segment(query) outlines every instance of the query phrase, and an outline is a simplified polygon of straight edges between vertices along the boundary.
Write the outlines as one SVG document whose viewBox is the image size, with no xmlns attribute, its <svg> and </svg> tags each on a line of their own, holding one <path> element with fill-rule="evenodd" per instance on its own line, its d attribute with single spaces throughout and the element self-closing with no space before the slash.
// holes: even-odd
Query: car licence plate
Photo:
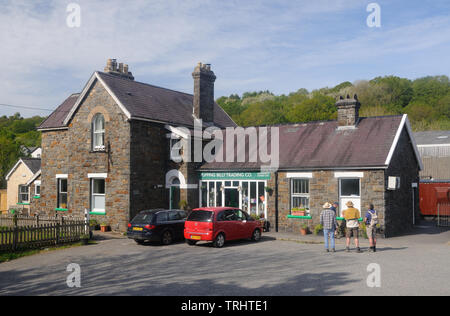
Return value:
<svg viewBox="0 0 450 316">
<path fill-rule="evenodd" d="M 133 231 L 143 231 L 143 228 L 139 227 L 133 227 Z"/>
<path fill-rule="evenodd" d="M 199 236 L 191 235 L 191 239 L 196 240 L 201 240 L 201 236 Z"/>
</svg>

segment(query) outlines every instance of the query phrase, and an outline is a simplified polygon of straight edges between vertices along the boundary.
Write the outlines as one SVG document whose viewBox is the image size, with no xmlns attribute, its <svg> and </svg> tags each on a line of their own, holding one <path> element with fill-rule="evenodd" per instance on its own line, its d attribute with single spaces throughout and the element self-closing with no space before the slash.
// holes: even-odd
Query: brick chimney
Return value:
<svg viewBox="0 0 450 316">
<path fill-rule="evenodd" d="M 338 127 L 354 127 L 358 124 L 359 118 L 359 110 L 361 105 L 357 98 L 356 93 L 352 99 L 348 94 L 346 100 L 341 96 L 339 101 L 336 102 L 336 106 L 338 110 Z"/>
<path fill-rule="evenodd" d="M 216 77 L 213 71 L 212 72 L 210 64 L 205 64 L 199 63 L 192 74 L 194 81 L 194 93 L 193 108 L 193 112 L 196 118 L 201 119 L 205 122 L 214 122 L 214 84 Z"/>
<path fill-rule="evenodd" d="M 104 68 L 104 72 L 118 76 L 125 79 L 134 80 L 132 73 L 128 71 L 128 66 L 127 64 L 119 63 L 118 65 L 116 59 L 109 59 L 108 58 L 106 67 Z"/>
</svg>

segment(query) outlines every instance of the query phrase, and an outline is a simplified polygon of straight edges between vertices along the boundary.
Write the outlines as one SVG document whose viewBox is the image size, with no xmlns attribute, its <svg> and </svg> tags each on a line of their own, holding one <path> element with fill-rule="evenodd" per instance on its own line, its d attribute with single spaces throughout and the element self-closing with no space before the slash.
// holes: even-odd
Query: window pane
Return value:
<svg viewBox="0 0 450 316">
<path fill-rule="evenodd" d="M 341 179 L 341 196 L 360 196 L 360 180 L 358 179 Z"/>
<path fill-rule="evenodd" d="M 94 179 L 93 182 L 93 193 L 96 194 L 105 194 L 105 180 L 103 179 Z"/>
<path fill-rule="evenodd" d="M 38 186 L 35 186 L 35 192 L 36 196 L 39 196 L 40 194 L 40 185 L 36 185 Z"/>
<path fill-rule="evenodd" d="M 298 197 L 294 196 L 292 199 L 292 208 L 308 208 L 309 210 L 309 197 Z"/>
<path fill-rule="evenodd" d="M 201 206 L 206 207 L 207 205 L 207 197 L 208 191 L 207 186 L 207 182 L 202 182 L 201 185 Z"/>
<path fill-rule="evenodd" d="M 221 190 L 222 186 L 222 182 L 216 182 L 216 206 L 222 206 L 222 192 Z"/>
<path fill-rule="evenodd" d="M 59 196 L 59 201 L 58 208 L 68 209 L 67 208 L 67 193 L 60 193 Z"/>
<path fill-rule="evenodd" d="M 309 180 L 307 179 L 293 179 L 292 182 L 292 193 L 295 194 L 309 194 Z"/>
<path fill-rule="evenodd" d="M 94 195 L 93 198 L 93 207 L 94 209 L 103 210 L 105 209 L 105 196 L 99 195 L 100 196 Z"/>
<path fill-rule="evenodd" d="M 104 131 L 104 120 L 103 115 L 99 114 L 97 115 L 96 115 L 94 123 L 94 131 L 96 132 L 100 131 Z"/>
<path fill-rule="evenodd" d="M 59 179 L 59 192 L 62 193 L 67 193 L 67 179 Z"/>
</svg>

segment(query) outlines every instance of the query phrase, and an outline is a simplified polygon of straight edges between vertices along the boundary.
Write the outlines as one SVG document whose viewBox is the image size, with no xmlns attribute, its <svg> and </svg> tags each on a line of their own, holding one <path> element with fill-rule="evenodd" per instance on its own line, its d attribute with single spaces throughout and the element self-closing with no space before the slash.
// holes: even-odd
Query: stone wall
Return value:
<svg viewBox="0 0 450 316">
<path fill-rule="evenodd" d="M 106 222 L 115 230 L 125 230 L 129 219 L 130 181 L 130 125 L 122 111 L 100 83 L 96 82 L 89 92 L 71 121 L 67 131 L 51 131 L 42 133 L 42 181 L 40 207 L 46 213 L 54 215 L 57 202 L 56 174 L 68 174 L 68 212 L 59 212 L 64 215 L 84 215 L 84 209 L 90 210 L 90 184 L 89 173 L 107 173 L 105 202 L 106 208 L 106 215 L 93 215 L 100 222 Z M 91 144 L 91 131 L 92 117 L 98 113 L 102 113 L 105 118 L 105 142 L 106 148 L 104 152 L 93 152 Z"/>
<path fill-rule="evenodd" d="M 169 191 L 165 187 L 165 175 L 167 171 L 169 143 L 166 135 L 168 132 L 163 125 L 149 122 L 139 121 L 131 121 L 131 136 L 130 153 L 131 179 L 130 183 L 131 187 L 130 207 L 131 217 L 134 217 L 140 210 L 159 208 L 167 208 L 169 205 Z"/>
<path fill-rule="evenodd" d="M 312 230 L 316 225 L 320 224 L 320 214 L 322 210 L 322 205 L 326 202 L 330 202 L 339 201 L 339 179 L 334 176 L 335 171 L 325 170 L 312 172 L 313 176 L 310 180 L 310 207 L 311 219 L 287 218 L 290 213 L 291 206 L 290 185 L 291 179 L 286 177 L 287 172 L 278 172 L 278 208 L 279 232 L 299 232 L 302 225 L 306 223 Z M 356 170 L 359 172 L 364 172 L 364 176 L 361 180 L 361 216 L 364 216 L 368 204 L 372 202 L 379 213 L 381 227 L 384 229 L 385 208 L 384 197 L 384 170 Z M 276 175 L 273 173 L 267 185 L 275 190 L 268 200 L 268 216 L 272 226 L 274 229 L 276 224 L 275 212 L 276 186 L 275 181 Z M 345 206 L 340 206 L 345 209 Z"/>
<path fill-rule="evenodd" d="M 388 211 L 386 215 L 386 237 L 396 236 L 411 230 L 413 225 L 413 206 L 415 211 L 416 223 L 420 216 L 418 189 L 412 188 L 412 183 L 419 183 L 419 167 L 406 127 L 402 132 L 396 149 L 392 158 L 390 166 L 387 170 L 385 180 L 387 184 L 388 176 L 400 177 L 400 189 L 396 190 L 386 190 L 386 208 Z M 415 193 L 414 203 L 413 201 L 413 189 Z"/>
</svg>

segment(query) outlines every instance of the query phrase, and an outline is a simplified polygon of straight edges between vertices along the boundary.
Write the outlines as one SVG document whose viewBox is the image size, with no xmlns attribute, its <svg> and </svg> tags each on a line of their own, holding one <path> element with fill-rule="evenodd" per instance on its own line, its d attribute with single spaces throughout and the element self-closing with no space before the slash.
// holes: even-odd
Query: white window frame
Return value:
<svg viewBox="0 0 450 316">
<path fill-rule="evenodd" d="M 94 117 L 93 119 L 92 128 L 92 147 L 93 151 L 104 151 L 105 149 L 105 121 L 104 117 L 101 113 L 97 113 Z M 99 118 L 101 118 L 103 122 L 103 129 L 97 129 L 98 121 Z M 97 144 L 97 135 L 102 135 L 101 140 L 102 138 L 102 144 Z"/>
<path fill-rule="evenodd" d="M 308 199 L 308 203 L 309 205 L 304 207 L 308 210 L 310 209 L 310 179 L 312 178 L 306 177 L 300 177 L 298 178 L 289 178 L 291 179 L 290 188 L 290 209 L 294 208 L 294 198 L 306 198 Z M 296 181 L 297 180 L 304 180 L 308 182 L 308 193 L 295 193 L 293 192 L 294 188 L 294 181 Z"/>
<path fill-rule="evenodd" d="M 40 197 L 40 191 L 41 185 L 41 181 L 35 181 L 34 184 L 34 196 L 36 197 Z M 37 189 L 39 186 L 39 193 L 37 193 Z"/>
<path fill-rule="evenodd" d="M 68 209 L 68 178 L 66 177 L 57 177 L 57 208 L 60 209 Z M 62 207 L 61 202 L 61 198 L 60 200 L 61 194 L 65 194 L 66 196 L 66 206 L 64 207 Z M 62 180 L 66 181 L 67 191 L 65 192 L 61 191 L 61 181 L 64 181 Z"/>
<path fill-rule="evenodd" d="M 101 209 L 95 208 L 94 203 L 94 197 L 103 197 L 104 199 L 104 204 L 106 208 L 106 177 L 89 177 L 90 179 L 90 190 L 91 212 L 96 213 L 101 213 L 106 214 L 106 209 Z M 94 192 L 94 181 L 96 181 L 97 180 L 101 180 L 105 181 L 104 188 L 105 188 L 105 192 L 103 194 L 95 193 Z"/>
<path fill-rule="evenodd" d="M 19 203 L 30 203 L 30 191 L 29 186 L 25 185 L 19 185 Z M 27 192 L 26 193 L 22 193 L 22 188 L 27 188 Z M 27 195 L 27 200 L 23 200 L 22 197 L 22 195 Z"/>
</svg>

